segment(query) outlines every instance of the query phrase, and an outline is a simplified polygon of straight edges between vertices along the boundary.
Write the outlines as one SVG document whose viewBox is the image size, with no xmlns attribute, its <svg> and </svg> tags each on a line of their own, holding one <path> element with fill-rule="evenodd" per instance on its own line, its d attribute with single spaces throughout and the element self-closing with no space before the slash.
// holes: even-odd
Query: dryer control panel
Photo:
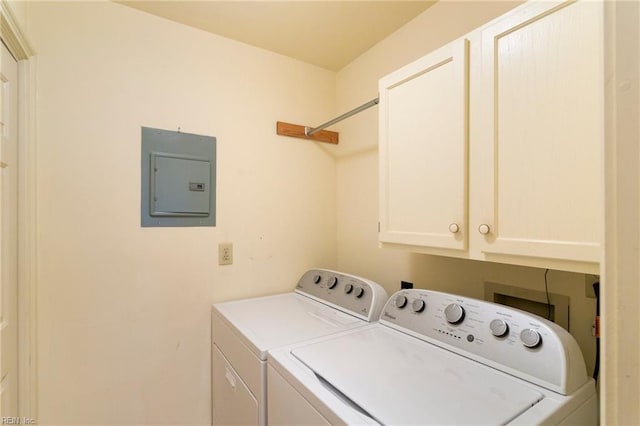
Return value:
<svg viewBox="0 0 640 426">
<path fill-rule="evenodd" d="M 565 329 L 545 319 L 533 314 L 502 305 L 451 294 L 419 289 L 401 290 L 390 297 L 383 309 L 380 323 L 477 361 L 563 394 L 571 393 L 588 381 L 584 359 L 576 341 Z"/>
<path fill-rule="evenodd" d="M 381 310 L 388 298 L 386 291 L 378 284 L 368 279 L 335 271 L 323 269 L 313 269 L 306 272 L 300 279 L 295 289 L 296 292 L 368 321 L 375 321 L 379 318 Z"/>
</svg>

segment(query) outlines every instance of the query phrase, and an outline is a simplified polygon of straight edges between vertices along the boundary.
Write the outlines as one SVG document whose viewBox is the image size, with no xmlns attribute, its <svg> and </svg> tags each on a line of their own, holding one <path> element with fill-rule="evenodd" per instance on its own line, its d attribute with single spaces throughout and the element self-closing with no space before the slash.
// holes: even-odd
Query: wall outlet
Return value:
<svg viewBox="0 0 640 426">
<path fill-rule="evenodd" d="M 593 284 L 597 282 L 599 282 L 600 277 L 596 275 L 585 274 L 585 296 L 589 298 L 596 298 L 596 296 L 593 288 Z"/>
<path fill-rule="evenodd" d="M 218 257 L 219 265 L 229 265 L 233 264 L 233 243 L 219 243 Z"/>
</svg>

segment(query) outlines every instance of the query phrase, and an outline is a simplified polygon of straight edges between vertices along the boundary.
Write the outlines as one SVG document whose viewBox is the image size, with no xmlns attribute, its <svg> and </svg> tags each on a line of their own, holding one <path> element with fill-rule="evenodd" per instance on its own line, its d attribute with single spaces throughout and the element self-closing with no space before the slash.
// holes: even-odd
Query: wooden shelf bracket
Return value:
<svg viewBox="0 0 640 426">
<path fill-rule="evenodd" d="M 338 144 L 339 140 L 339 133 L 325 130 L 323 129 L 371 107 L 379 103 L 379 97 L 372 100 L 317 127 L 313 128 L 279 121 L 276 124 L 276 133 L 279 135 L 294 137 L 328 143 Z"/>
<path fill-rule="evenodd" d="M 339 133 L 337 132 L 323 130 L 312 135 L 307 135 L 305 131 L 309 127 L 278 121 L 276 124 L 276 132 L 278 135 L 294 137 L 328 143 L 334 144 L 338 144 L 339 140 Z"/>
</svg>

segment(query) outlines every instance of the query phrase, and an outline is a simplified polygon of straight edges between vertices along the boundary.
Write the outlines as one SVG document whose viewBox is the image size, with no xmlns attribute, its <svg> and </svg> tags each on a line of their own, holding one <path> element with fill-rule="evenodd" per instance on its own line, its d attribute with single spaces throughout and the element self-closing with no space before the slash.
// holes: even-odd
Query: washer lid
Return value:
<svg viewBox="0 0 640 426">
<path fill-rule="evenodd" d="M 368 322 L 342 312 L 334 308 L 295 293 L 286 293 L 280 295 L 260 297 L 216 304 L 212 307 L 223 316 L 244 338 L 246 344 L 260 359 L 266 360 L 267 350 L 335 333 L 368 324 Z"/>
<path fill-rule="evenodd" d="M 544 396 L 534 388 L 497 370 L 380 325 L 293 349 L 292 354 L 314 372 L 380 423 L 389 425 L 408 424 L 432 425 L 451 424 L 506 424 L 540 401 Z"/>
</svg>

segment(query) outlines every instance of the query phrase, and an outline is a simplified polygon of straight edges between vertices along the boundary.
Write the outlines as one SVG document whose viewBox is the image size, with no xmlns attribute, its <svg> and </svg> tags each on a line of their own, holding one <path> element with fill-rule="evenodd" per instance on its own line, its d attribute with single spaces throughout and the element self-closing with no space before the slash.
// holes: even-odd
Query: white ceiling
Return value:
<svg viewBox="0 0 640 426">
<path fill-rule="evenodd" d="M 159 16 L 213 33 L 301 60 L 331 70 L 338 71 L 378 42 L 432 5 L 435 1 L 369 1 L 365 0 L 349 1 L 324 0 L 320 1 L 291 0 L 287 1 L 217 1 L 115 0 L 120 3 Z"/>
</svg>

